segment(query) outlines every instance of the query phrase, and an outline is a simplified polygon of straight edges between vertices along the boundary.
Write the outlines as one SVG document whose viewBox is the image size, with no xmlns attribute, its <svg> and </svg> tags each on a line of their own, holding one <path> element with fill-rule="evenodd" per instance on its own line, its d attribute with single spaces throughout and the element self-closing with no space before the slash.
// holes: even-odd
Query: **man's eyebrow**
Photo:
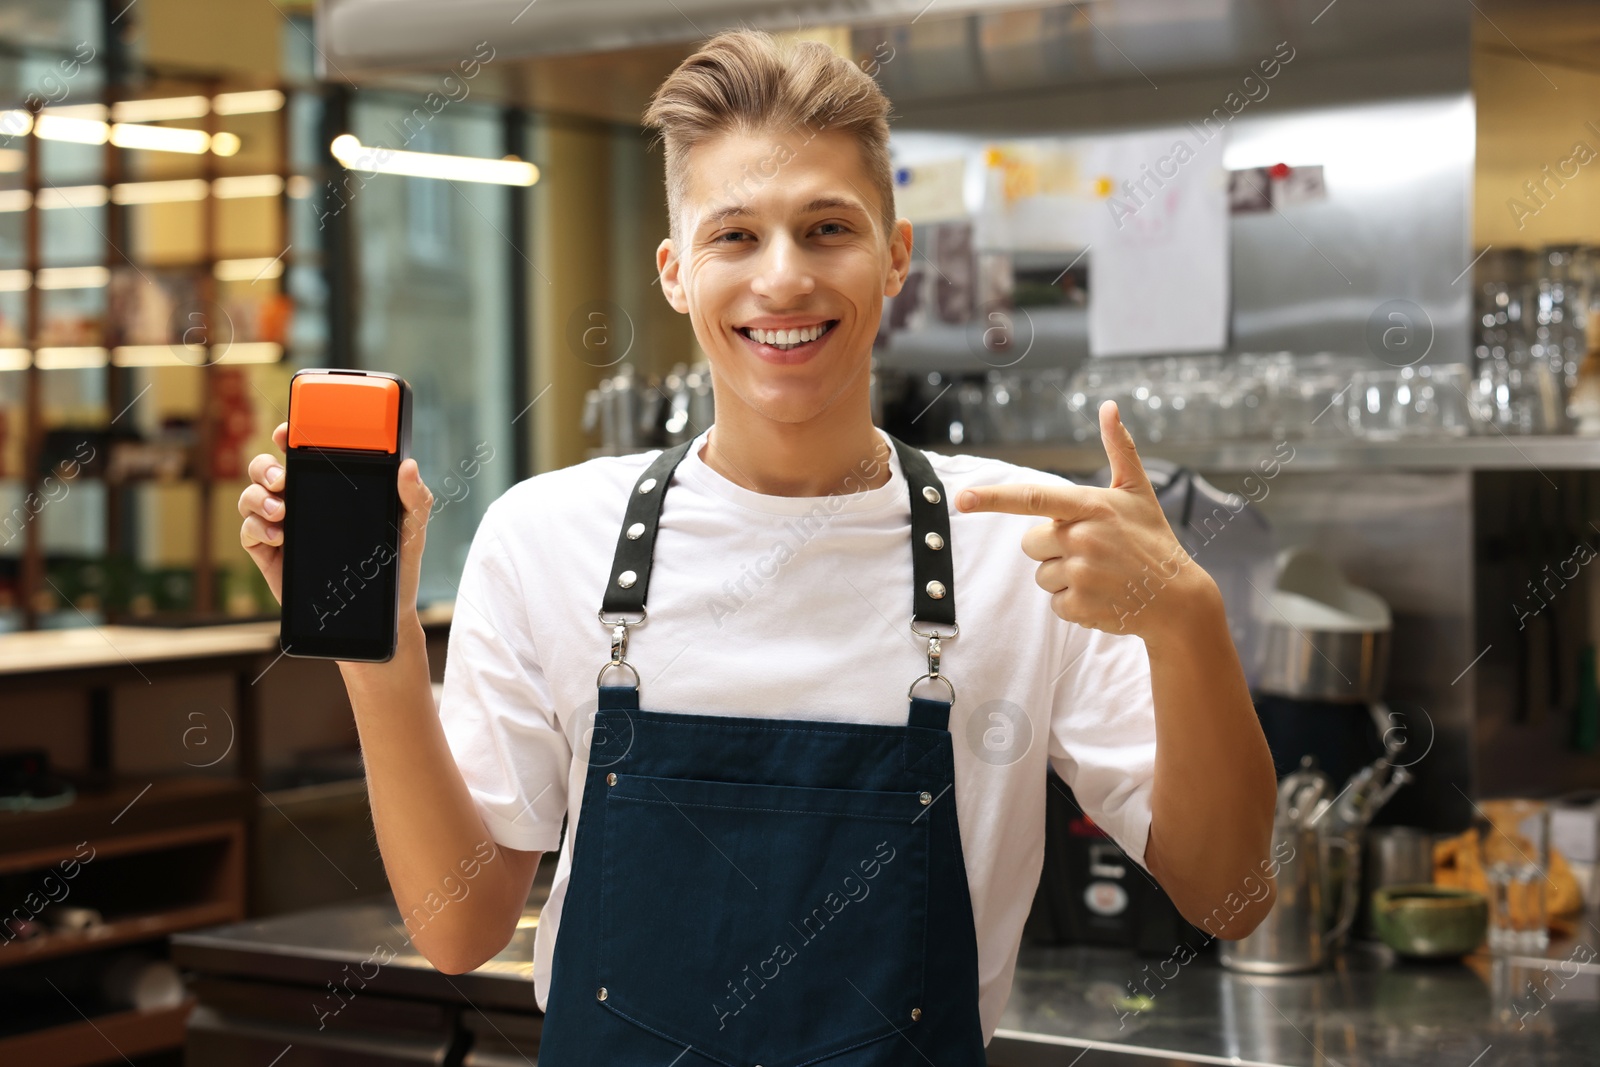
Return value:
<svg viewBox="0 0 1600 1067">
<path fill-rule="evenodd" d="M 809 213 L 822 210 L 833 209 L 850 210 L 866 213 L 864 206 L 854 199 L 839 197 L 821 197 L 811 201 L 802 208 L 802 213 Z"/>
<path fill-rule="evenodd" d="M 831 209 L 854 211 L 865 214 L 866 210 L 860 202 L 852 198 L 826 196 L 814 199 L 800 208 L 802 214 Z M 702 218 L 701 225 L 718 225 L 730 218 L 749 213 L 745 204 L 730 204 L 713 209 Z"/>
</svg>

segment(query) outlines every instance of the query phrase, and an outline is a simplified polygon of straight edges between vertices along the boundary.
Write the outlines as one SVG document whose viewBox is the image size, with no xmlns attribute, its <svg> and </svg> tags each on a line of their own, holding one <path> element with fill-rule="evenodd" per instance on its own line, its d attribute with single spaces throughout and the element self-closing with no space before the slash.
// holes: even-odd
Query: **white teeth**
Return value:
<svg viewBox="0 0 1600 1067">
<path fill-rule="evenodd" d="M 767 330 L 755 328 L 748 329 L 748 335 L 755 341 L 782 349 L 790 348 L 802 343 L 807 343 L 816 339 L 826 332 L 827 323 L 820 323 L 810 327 L 784 330 Z"/>
</svg>

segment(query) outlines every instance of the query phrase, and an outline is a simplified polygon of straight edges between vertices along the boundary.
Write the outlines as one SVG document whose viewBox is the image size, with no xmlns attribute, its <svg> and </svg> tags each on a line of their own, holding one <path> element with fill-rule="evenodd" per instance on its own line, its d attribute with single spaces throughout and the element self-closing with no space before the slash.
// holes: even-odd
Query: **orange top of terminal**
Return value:
<svg viewBox="0 0 1600 1067">
<path fill-rule="evenodd" d="M 390 378 L 329 373 L 297 375 L 292 379 L 288 447 L 307 447 L 361 449 L 393 453 L 397 450 L 401 395 L 398 383 Z"/>
</svg>

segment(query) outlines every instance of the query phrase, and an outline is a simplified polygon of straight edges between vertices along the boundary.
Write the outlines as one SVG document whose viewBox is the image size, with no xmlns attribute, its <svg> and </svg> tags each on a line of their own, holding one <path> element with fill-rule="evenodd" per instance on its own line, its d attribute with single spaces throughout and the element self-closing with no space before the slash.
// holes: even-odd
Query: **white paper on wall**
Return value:
<svg viewBox="0 0 1600 1067">
<path fill-rule="evenodd" d="M 977 220 L 976 242 L 980 248 L 992 251 L 1078 252 L 1089 242 L 1092 215 L 1100 206 L 1083 174 L 1082 150 L 1094 140 L 1083 138 L 1038 138 L 992 143 L 982 155 L 983 197 Z"/>
<path fill-rule="evenodd" d="M 964 184 L 968 161 L 963 157 L 898 167 L 895 176 L 896 215 L 917 224 L 963 218 L 968 214 L 964 194 Z"/>
<path fill-rule="evenodd" d="M 1226 348 L 1230 309 L 1228 181 L 1223 164 L 1224 130 L 1203 141 L 1204 131 L 1190 126 L 1103 139 L 1093 150 L 1095 173 L 1109 180 L 1109 191 L 1094 218 L 1090 262 L 1088 327 L 1091 355 L 1110 356 L 1191 351 L 1220 351 Z"/>
</svg>

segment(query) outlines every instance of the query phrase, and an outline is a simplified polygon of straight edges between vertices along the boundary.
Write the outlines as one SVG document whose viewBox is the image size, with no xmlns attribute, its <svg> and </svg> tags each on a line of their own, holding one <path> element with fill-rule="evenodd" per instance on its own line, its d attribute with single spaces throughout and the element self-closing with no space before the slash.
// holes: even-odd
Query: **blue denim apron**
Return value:
<svg viewBox="0 0 1600 1067">
<path fill-rule="evenodd" d="M 928 672 L 911 682 L 904 726 L 758 717 L 653 712 L 639 708 L 638 672 L 624 659 L 629 628 L 641 624 L 663 495 L 691 441 L 664 451 L 641 473 L 629 501 L 599 619 L 612 631 L 612 655 L 597 677 L 599 696 L 539 1055 L 540 1067 L 705 1067 L 869 1067 L 982 1067 L 986 1062 L 978 1002 L 977 943 L 956 813 L 950 714 L 955 688 L 939 670 L 940 640 L 957 634 L 944 488 L 923 453 L 891 437 L 910 488 L 913 567 L 913 631 L 928 642 Z M 911 694 L 923 683 L 941 683 L 946 700 Z M 614 668 L 632 673 L 632 685 L 604 684 Z"/>
</svg>

